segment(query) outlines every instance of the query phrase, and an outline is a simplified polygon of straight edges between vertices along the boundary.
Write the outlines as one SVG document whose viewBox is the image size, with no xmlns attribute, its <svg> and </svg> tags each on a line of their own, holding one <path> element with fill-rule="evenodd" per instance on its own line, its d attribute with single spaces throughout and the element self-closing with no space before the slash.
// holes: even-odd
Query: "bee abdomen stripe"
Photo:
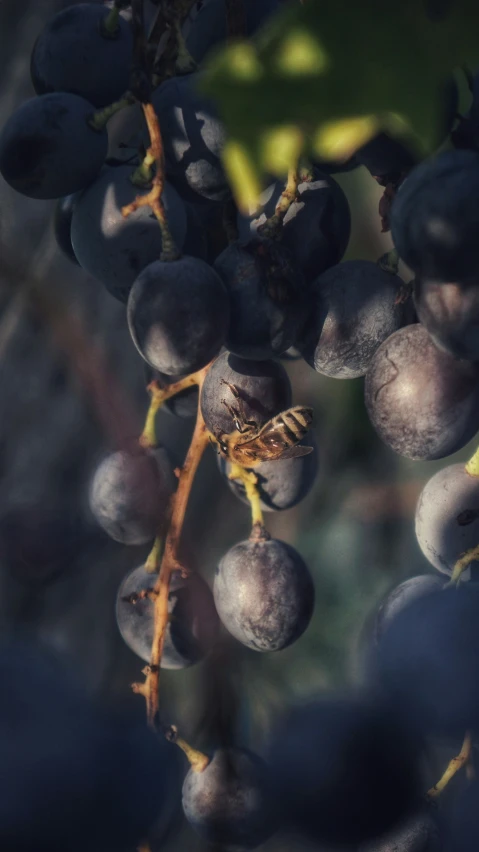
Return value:
<svg viewBox="0 0 479 852">
<path fill-rule="evenodd" d="M 284 424 L 294 435 L 301 439 L 304 436 L 307 423 L 303 415 L 296 411 L 290 411 L 283 415 Z"/>
</svg>

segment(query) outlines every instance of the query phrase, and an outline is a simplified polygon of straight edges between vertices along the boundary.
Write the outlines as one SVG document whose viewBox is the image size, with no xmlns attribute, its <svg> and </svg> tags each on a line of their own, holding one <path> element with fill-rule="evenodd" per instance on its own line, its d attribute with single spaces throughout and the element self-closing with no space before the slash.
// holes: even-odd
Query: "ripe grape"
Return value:
<svg viewBox="0 0 479 852">
<path fill-rule="evenodd" d="M 185 256 L 173 262 L 156 261 L 145 268 L 136 280 L 129 297 L 127 310 L 128 322 L 133 342 L 144 359 L 155 369 L 167 375 L 188 375 L 204 367 L 218 354 L 224 341 L 229 321 L 229 302 L 225 288 L 217 273 L 202 260 Z"/>
<path fill-rule="evenodd" d="M 262 462 L 254 467 L 254 472 L 258 479 L 257 487 L 261 498 L 261 506 L 264 511 L 278 511 L 290 509 L 298 504 L 310 491 L 315 481 L 318 470 L 318 455 L 314 433 L 309 432 L 299 445 L 313 446 L 315 452 L 296 458 Z M 235 495 L 245 503 L 248 503 L 244 486 L 240 481 L 228 479 L 228 484 Z M 218 454 L 218 466 L 223 476 L 227 477 L 231 470 L 231 464 L 222 456 Z"/>
<path fill-rule="evenodd" d="M 274 832 L 266 783 L 266 767 L 258 756 L 242 748 L 216 749 L 205 769 L 201 772 L 190 769 L 185 779 L 183 787 L 183 809 L 187 819 L 199 835 L 209 842 L 236 849 L 253 848 L 265 841 Z"/>
<path fill-rule="evenodd" d="M 168 178 L 185 200 L 195 202 L 205 199 L 210 201 L 223 202 L 229 199 L 231 195 L 220 159 L 225 140 L 225 129 L 217 117 L 212 103 L 197 92 L 198 74 L 181 77 L 171 78 L 160 85 L 153 94 L 153 104 L 157 113 L 162 133 Z"/>
<path fill-rule="evenodd" d="M 120 15 L 118 30 L 109 36 L 101 31 L 109 12 L 104 6 L 91 3 L 79 3 L 61 10 L 49 20 L 35 42 L 31 58 L 31 75 L 34 88 L 37 94 L 41 95 L 53 92 L 66 92 L 82 96 L 96 107 L 103 107 L 119 99 L 128 88 L 133 43 L 131 27 Z"/>
<path fill-rule="evenodd" d="M 216 259 L 214 266 L 228 290 L 231 306 L 231 319 L 226 341 L 229 351 L 244 358 L 262 359 L 282 354 L 294 343 L 305 311 L 302 277 L 294 267 L 294 261 L 288 250 L 280 244 L 270 241 L 255 240 L 244 246 L 237 242 L 230 244 Z"/>
<path fill-rule="evenodd" d="M 216 360 L 205 377 L 200 398 L 201 411 L 207 427 L 214 436 L 223 433 L 228 434 L 235 431 L 235 424 L 232 414 L 223 403 L 224 399 L 230 406 L 238 406 L 232 393 L 225 383 L 233 384 L 240 396 L 242 409 L 246 420 L 255 422 L 259 426 L 263 425 L 274 416 L 289 407 L 291 403 L 291 387 L 285 368 L 278 362 L 270 360 L 255 361 L 241 358 L 229 352 L 223 352 Z"/>
<path fill-rule="evenodd" d="M 58 200 L 55 206 L 54 221 L 54 232 L 56 240 L 58 246 L 65 256 L 74 263 L 78 265 L 78 261 L 74 252 L 71 237 L 71 227 L 74 207 L 78 198 L 78 193 L 74 193 Z"/>
<path fill-rule="evenodd" d="M 384 693 L 411 726 L 433 735 L 463 737 L 466 730 L 476 728 L 479 721 L 479 662 L 477 651 L 479 640 L 479 620 L 477 616 L 479 603 L 479 589 L 474 585 L 466 584 L 458 588 L 447 589 L 421 597 L 399 613 L 382 637 L 377 654 L 377 668 L 378 680 Z"/>
<path fill-rule="evenodd" d="M 313 180 L 300 183 L 298 187 L 299 199 L 291 204 L 284 218 L 280 241 L 291 252 L 307 282 L 312 281 L 329 267 L 341 260 L 349 241 L 351 224 L 349 206 L 343 191 L 331 176 L 314 171 Z M 248 217 L 238 214 L 238 223 L 239 237 L 242 242 L 247 242 L 258 235 L 258 228 L 275 213 L 275 208 L 284 189 L 284 181 L 277 180 L 266 189 L 260 197 L 261 212 Z"/>
<path fill-rule="evenodd" d="M 405 145 L 399 140 L 382 132 L 358 149 L 355 156 L 359 164 L 366 167 L 373 177 L 388 181 L 397 180 L 405 173 L 411 170 L 416 164 L 417 160 Z"/>
<path fill-rule="evenodd" d="M 120 209 L 148 190 L 141 190 L 131 183 L 132 168 L 126 165 L 105 169 L 95 182 L 80 196 L 75 206 L 72 222 L 72 243 L 79 262 L 84 269 L 103 283 L 111 294 L 120 300 L 126 302 L 132 286 L 137 277 L 147 266 L 160 257 L 162 246 L 161 233 L 158 222 L 148 206 L 141 207 L 125 218 Z M 187 226 L 186 212 L 183 203 L 174 189 L 167 182 L 162 197 L 173 238 L 180 250 L 184 243 Z"/>
<path fill-rule="evenodd" d="M 71 672 L 54 657 L 34 646 L 18 642 L 4 645 L 0 652 L 0 677 L 5 691 L 0 710 L 0 745 L 2 756 L 2 794 L 0 802 L 0 845 L 2 849 L 26 852 L 60 852 L 64 850 L 71 852 L 129 852 L 146 836 L 151 825 L 163 811 L 172 774 L 171 745 L 161 741 L 145 727 L 134 726 L 95 708 L 71 676 Z"/>
<path fill-rule="evenodd" d="M 430 563 L 443 574 L 451 574 L 456 562 L 463 553 L 479 544 L 479 479 L 467 473 L 463 464 L 454 464 L 446 467 L 432 476 L 423 488 L 417 504 L 415 516 L 415 530 L 418 543 L 422 551 Z M 462 579 L 469 579 L 471 569 L 469 568 L 462 574 Z"/>
<path fill-rule="evenodd" d="M 391 221 L 392 238 L 400 256 L 414 271 L 418 277 L 448 282 L 459 282 L 476 277 L 479 273 L 479 265 L 477 257 L 477 232 L 479 228 L 479 213 L 475 201 L 479 188 L 479 156 L 476 152 L 455 150 L 444 152 L 435 157 L 420 164 L 413 170 L 401 186 L 392 206 Z"/>
<path fill-rule="evenodd" d="M 383 441 L 396 452 L 408 458 L 430 460 L 447 456 L 463 447 L 474 435 L 479 427 L 479 368 L 465 361 L 457 361 L 448 354 L 436 348 L 425 329 L 419 323 L 400 329 L 383 342 L 373 357 L 366 375 L 365 390 L 366 405 L 372 424 Z"/>
<path fill-rule="evenodd" d="M 351 260 L 340 263 L 322 273 L 310 288 L 308 303 L 308 318 L 297 345 L 308 364 L 318 372 L 335 378 L 354 379 L 365 374 L 373 355 L 383 341 L 405 324 L 408 314 L 407 302 L 401 301 L 401 293 L 404 285 L 399 277 L 383 270 L 374 262 L 363 260 Z"/>
<path fill-rule="evenodd" d="M 175 670 L 188 667 L 196 663 L 208 653 L 216 641 L 219 623 L 210 589 L 203 579 L 196 573 L 191 573 L 187 578 L 183 578 L 180 571 L 174 571 L 170 582 L 168 602 L 169 619 L 165 635 L 161 664 L 162 668 Z M 142 564 L 128 574 L 123 581 L 118 591 L 116 606 L 116 614 L 117 622 L 122 638 L 131 650 L 146 662 L 150 661 L 154 630 L 154 603 L 149 597 L 134 599 L 143 591 L 153 589 L 158 579 L 158 574 L 147 572 Z"/>
<path fill-rule="evenodd" d="M 107 456 L 96 470 L 90 490 L 90 504 L 91 510 L 97 521 L 112 538 L 124 544 L 135 545 L 146 543 L 154 538 L 157 532 L 162 518 L 166 516 L 168 502 L 173 489 L 174 475 L 167 452 L 162 448 L 151 450 L 143 450 L 139 449 L 135 451 L 119 451 Z"/>
<path fill-rule="evenodd" d="M 314 587 L 310 573 L 302 558 L 294 548 L 284 542 L 270 538 L 265 534 L 239 543 L 225 554 L 216 570 L 213 592 L 218 614 L 225 627 L 240 642 L 253 650 L 265 652 L 282 650 L 297 640 L 308 627 L 314 608 Z"/>
<path fill-rule="evenodd" d="M 20 106 L 10 117 L 2 129 L 0 137 L 0 171 L 4 179 L 17 191 L 29 197 L 39 199 L 51 199 L 63 197 L 88 186 L 98 174 L 106 157 L 108 140 L 106 130 L 96 131 L 88 127 L 87 120 L 92 112 L 92 105 L 84 99 L 72 94 L 56 93 L 30 99 Z"/>
<path fill-rule="evenodd" d="M 426 328 L 436 345 L 458 358 L 474 361 L 479 361 L 479 289 L 475 281 L 464 284 L 447 283 L 425 280 L 415 282 L 414 293 L 414 300 L 419 320 Z"/>
<path fill-rule="evenodd" d="M 436 849 L 437 829 L 432 818 L 426 809 L 408 819 L 392 831 L 375 841 L 360 846 L 358 852 L 432 852 Z"/>
<path fill-rule="evenodd" d="M 197 64 L 201 63 L 208 52 L 219 43 L 226 41 L 228 36 L 227 27 L 226 5 L 225 0 L 210 0 L 197 4 L 199 8 L 196 13 L 190 12 L 183 29 L 185 37 L 187 49 Z M 245 0 L 243 7 L 245 30 L 241 35 L 250 36 L 264 23 L 267 18 L 279 8 L 278 0 L 263 0 L 259 3 L 255 0 Z"/>
<path fill-rule="evenodd" d="M 390 830 L 408 816 L 416 802 L 418 790 L 418 744 L 393 715 L 385 711 L 379 703 L 373 704 L 356 698 L 333 697 L 293 708 L 273 736 L 270 750 L 271 776 L 277 803 L 287 824 L 310 840 L 319 844 L 352 846 L 372 840 Z"/>
<path fill-rule="evenodd" d="M 376 644 L 381 641 L 383 635 L 400 613 L 414 601 L 432 593 L 441 590 L 444 586 L 444 580 L 434 575 L 420 575 L 408 579 L 393 588 L 382 601 L 376 613 L 374 624 L 374 640 Z"/>
</svg>

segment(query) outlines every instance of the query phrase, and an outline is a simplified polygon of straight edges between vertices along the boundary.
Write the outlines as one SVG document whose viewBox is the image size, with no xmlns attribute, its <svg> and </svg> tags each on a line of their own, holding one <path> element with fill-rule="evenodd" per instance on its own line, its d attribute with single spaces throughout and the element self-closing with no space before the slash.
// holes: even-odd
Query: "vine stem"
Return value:
<svg viewBox="0 0 479 852">
<path fill-rule="evenodd" d="M 263 515 L 261 507 L 261 500 L 259 490 L 257 486 L 258 482 L 258 478 L 253 471 L 249 471 L 236 463 L 232 463 L 230 472 L 228 476 L 229 480 L 237 480 L 241 482 L 245 489 L 246 496 L 250 505 L 252 516 L 252 524 L 254 528 L 257 525 L 264 526 Z"/>
<path fill-rule="evenodd" d="M 465 552 L 456 562 L 448 586 L 456 585 L 459 581 L 462 574 L 469 566 L 473 562 L 479 560 L 479 544 Z"/>
<path fill-rule="evenodd" d="M 155 163 L 156 170 L 150 191 L 144 195 L 137 196 L 132 203 L 123 207 L 121 212 L 125 218 L 141 207 L 149 206 L 159 222 L 162 238 L 162 246 L 161 261 L 175 261 L 180 255 L 176 247 L 168 225 L 166 213 L 162 198 L 162 194 L 164 186 L 164 151 L 160 127 L 152 102 L 142 104 L 142 106 L 150 137 L 150 144 L 146 156 L 151 163 Z"/>
<path fill-rule="evenodd" d="M 469 460 L 465 466 L 466 473 L 470 474 L 468 475 L 479 477 L 479 447 L 473 455 Z"/>
<path fill-rule="evenodd" d="M 160 666 L 168 617 L 168 598 L 170 579 L 174 570 L 186 571 L 179 561 L 179 547 L 186 510 L 195 475 L 204 451 L 209 442 L 209 436 L 199 406 L 194 433 L 184 464 L 179 474 L 178 487 L 172 498 L 171 505 L 170 521 L 157 581 L 153 590 L 154 602 L 154 633 L 150 663 L 143 671 L 146 681 L 132 685 L 133 692 L 144 695 L 146 702 L 148 724 L 155 729 L 159 705 L 159 686 Z M 210 365 L 195 374 L 200 389 Z"/>
<path fill-rule="evenodd" d="M 265 223 L 258 228 L 258 234 L 264 238 L 275 238 L 280 232 L 286 214 L 297 197 L 298 187 L 300 179 L 298 164 L 297 163 L 289 169 L 286 185 L 276 205 L 275 212 Z"/>
<path fill-rule="evenodd" d="M 464 765 L 469 763 L 472 753 L 472 740 L 471 735 L 468 731 L 465 736 L 463 744 L 460 753 L 450 761 L 445 771 L 439 781 L 428 791 L 427 795 L 429 799 L 437 798 L 447 785 L 451 779 Z"/>
<path fill-rule="evenodd" d="M 204 369 L 181 379 L 176 382 L 171 384 L 164 388 L 160 387 L 157 381 L 153 381 L 148 385 L 147 389 L 151 395 L 151 399 L 145 422 L 144 430 L 139 440 L 140 445 L 145 448 L 154 448 L 157 444 L 155 423 L 157 414 L 163 403 L 189 387 L 198 386 L 202 383 L 204 375 Z"/>
</svg>

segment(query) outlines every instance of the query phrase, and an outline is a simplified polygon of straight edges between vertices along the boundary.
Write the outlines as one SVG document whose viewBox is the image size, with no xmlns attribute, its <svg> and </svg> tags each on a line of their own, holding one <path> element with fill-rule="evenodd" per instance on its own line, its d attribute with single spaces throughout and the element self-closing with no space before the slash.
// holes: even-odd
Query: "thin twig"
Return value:
<svg viewBox="0 0 479 852">
<path fill-rule="evenodd" d="M 150 145 L 147 151 L 148 162 L 155 162 L 155 173 L 150 191 L 144 195 L 137 196 L 132 203 L 122 208 L 122 215 L 126 217 L 141 207 L 149 206 L 159 222 L 162 236 L 162 247 L 161 260 L 168 261 L 176 260 L 180 255 L 170 231 L 162 198 L 162 194 L 165 180 L 164 173 L 164 153 L 161 133 L 159 123 L 152 103 L 147 103 L 142 105 L 150 137 Z"/>
<path fill-rule="evenodd" d="M 284 219 L 289 209 L 294 202 L 298 194 L 299 174 L 298 166 L 296 163 L 288 172 L 286 185 L 276 205 L 275 212 L 264 224 L 258 227 L 258 235 L 263 238 L 275 238 L 280 234 Z"/>
<path fill-rule="evenodd" d="M 179 559 L 179 550 L 182 528 L 194 478 L 204 451 L 208 444 L 209 438 L 199 406 L 197 420 L 191 443 L 182 469 L 179 475 L 178 487 L 172 498 L 170 522 L 157 582 L 154 589 L 156 595 L 154 603 L 154 634 L 150 664 L 143 671 L 145 678 L 144 683 L 132 684 L 133 691 L 144 696 L 146 701 L 148 723 L 155 729 L 159 704 L 159 684 L 160 666 L 168 617 L 168 595 L 171 576 L 174 570 L 185 570 Z M 198 374 L 200 389 L 210 365 Z"/>
<path fill-rule="evenodd" d="M 451 779 L 464 765 L 469 763 L 472 752 L 472 741 L 470 733 L 466 733 L 460 753 L 450 761 L 440 780 L 428 791 L 427 795 L 430 799 L 438 797 L 445 788 Z"/>
</svg>

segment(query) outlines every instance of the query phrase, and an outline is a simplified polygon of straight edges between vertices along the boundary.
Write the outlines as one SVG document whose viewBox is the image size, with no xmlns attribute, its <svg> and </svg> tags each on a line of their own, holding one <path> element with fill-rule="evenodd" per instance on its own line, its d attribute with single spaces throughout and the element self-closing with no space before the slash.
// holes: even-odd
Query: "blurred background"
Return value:
<svg viewBox="0 0 479 852">
<path fill-rule="evenodd" d="M 53 202 L 30 201 L 0 181 L 0 629 L 3 635 L 22 631 L 66 654 L 91 691 L 107 701 L 124 705 L 133 716 L 144 714 L 144 700 L 131 694 L 129 684 L 139 676 L 143 663 L 128 650 L 117 630 L 114 611 L 117 588 L 125 574 L 144 560 L 148 549 L 115 544 L 96 526 L 89 512 L 87 493 L 93 471 L 101 458 L 141 431 L 148 403 L 143 362 L 130 340 L 124 308 L 95 280 L 65 259 L 55 245 L 52 227 Z M 164 672 L 161 677 L 161 703 L 164 721 L 177 724 L 182 734 L 196 746 L 205 747 L 217 713 L 235 705 L 240 743 L 259 750 L 271 724 L 290 700 L 351 682 L 358 674 L 358 647 L 363 626 L 385 591 L 407 577 L 432 570 L 416 544 L 413 522 L 416 499 L 426 480 L 441 466 L 469 457 L 475 445 L 446 461 L 419 463 L 401 459 L 380 443 L 367 419 L 363 399 L 363 380 L 341 381 L 319 376 L 301 360 L 284 362 L 293 384 L 294 402 L 314 406 L 320 472 L 311 494 L 294 510 L 265 515 L 270 534 L 293 544 L 308 563 L 316 586 L 316 608 L 310 628 L 294 646 L 277 654 L 262 655 L 230 642 L 213 659 L 182 672 Z M 219 474 L 214 453 L 208 449 L 195 485 L 183 535 L 194 566 L 210 582 L 219 559 L 231 545 L 249 536 L 249 508 L 235 498 Z M 43 23 L 65 4 L 57 0 L 2 0 L 0 7 L 0 124 L 4 123 L 15 107 L 34 94 L 29 78 L 29 55 Z M 353 231 L 346 258 L 376 259 L 391 247 L 390 236 L 381 234 L 377 207 L 382 190 L 365 169 L 337 176 L 351 204 Z M 158 435 L 180 464 L 188 445 L 194 423 L 161 411 L 158 420 Z M 185 828 L 163 848 L 196 850 L 203 847 L 191 830 Z M 306 848 L 295 842 L 275 839 L 263 848 L 278 852 Z M 129 119 L 135 124 L 134 107 Z"/>
</svg>

